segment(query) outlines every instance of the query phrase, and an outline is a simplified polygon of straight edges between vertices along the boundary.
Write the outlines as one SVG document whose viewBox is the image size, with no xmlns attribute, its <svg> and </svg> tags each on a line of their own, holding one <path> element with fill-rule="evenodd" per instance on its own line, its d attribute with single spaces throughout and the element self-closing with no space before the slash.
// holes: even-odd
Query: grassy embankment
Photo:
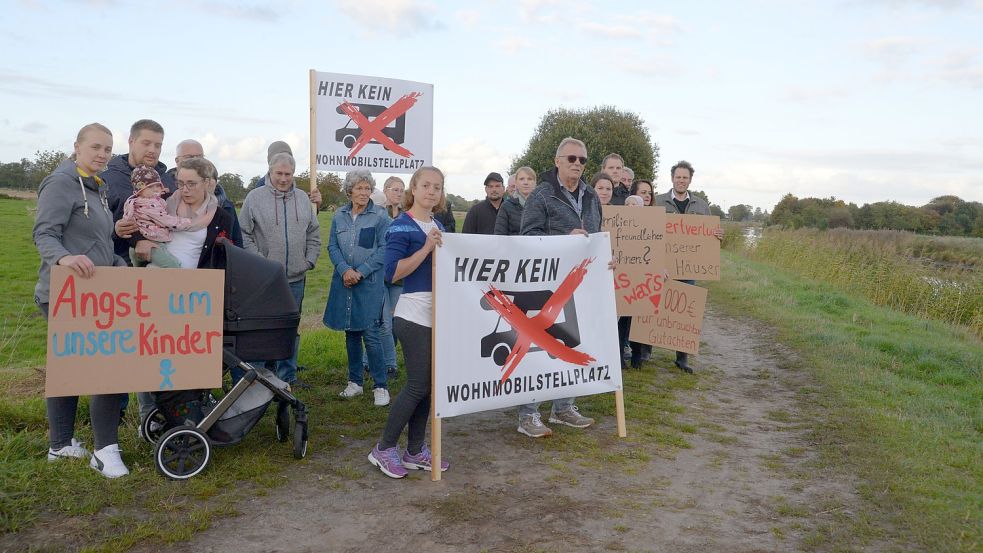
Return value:
<svg viewBox="0 0 983 553">
<path fill-rule="evenodd" d="M 18 546 L 57 550 L 81 548 L 96 551 L 120 551 L 140 542 L 163 543 L 187 540 L 218 517 L 235 515 L 240 499 L 265 495 L 269 489 L 285 482 L 300 470 L 316 472 L 324 486 L 336 486 L 343 480 L 378 477 L 360 454 L 357 465 L 339 463 L 334 452 L 352 443 L 375 438 L 381 431 L 388 410 L 372 407 L 371 393 L 349 402 L 336 397 L 348 379 L 343 334 L 325 329 L 320 321 L 328 291 L 331 263 L 323 251 L 317 269 L 308 276 L 303 318 L 300 363 L 310 368 L 299 376 L 312 387 L 296 393 L 311 408 L 309 457 L 301 462 L 293 459 L 289 445 L 276 443 L 271 416 L 262 420 L 241 445 L 215 451 L 207 471 L 187 482 L 169 482 L 158 475 L 152 462 L 152 447 L 136 438 L 136 421 L 129 417 L 121 429 L 120 440 L 131 475 L 110 482 L 79 462 L 46 463 L 47 427 L 43 397 L 44 381 L 45 323 L 32 303 L 38 260 L 31 238 L 34 201 L 0 198 L 0 224 L 4 229 L 4 293 L 0 301 L 0 448 L 0 542 L 13 540 Z M 676 420 L 683 409 L 673 401 L 676 390 L 700 386 L 698 378 L 679 374 L 657 376 L 653 367 L 625 374 L 625 387 L 637 391 L 626 398 L 631 438 L 618 441 L 608 434 L 558 430 L 559 439 L 531 442 L 514 435 L 532 455 L 545 454 L 555 460 L 556 478 L 574 483 L 583 468 L 638 470 L 652 459 L 638 447 L 656 442 L 655 455 L 672 455 L 675 449 L 689 447 L 685 437 L 698 429 Z M 579 401 L 585 411 L 610 421 L 614 416 L 612 393 Z M 77 437 L 92 446 L 85 398 L 79 410 Z M 322 237 L 327 235 L 331 216 L 322 213 Z M 660 367 L 670 363 L 669 354 L 655 354 Z M 405 380 L 401 375 L 391 387 L 394 396 Z M 501 430 L 515 435 L 511 426 Z"/>
<path fill-rule="evenodd" d="M 755 317 L 777 328 L 779 341 L 793 348 L 824 388 L 822 394 L 810 396 L 830 418 L 825 424 L 815 425 L 814 434 L 827 462 L 843 467 L 863 478 L 860 491 L 873 510 L 845 521 L 861 539 L 889 535 L 922 551 L 980 551 L 983 547 L 983 344 L 979 339 L 982 298 L 983 241 L 937 239 L 892 233 L 784 231 L 767 230 L 755 249 L 747 251 L 739 240 L 730 240 L 734 251 L 725 252 L 723 273 L 728 278 L 710 286 L 712 302 L 730 311 Z M 830 528 L 829 535 L 843 530 Z"/>
</svg>

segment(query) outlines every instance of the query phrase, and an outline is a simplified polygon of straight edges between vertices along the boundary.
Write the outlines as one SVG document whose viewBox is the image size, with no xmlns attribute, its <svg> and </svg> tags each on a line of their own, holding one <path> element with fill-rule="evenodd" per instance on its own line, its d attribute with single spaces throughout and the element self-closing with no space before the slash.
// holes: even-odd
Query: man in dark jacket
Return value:
<svg viewBox="0 0 983 553">
<path fill-rule="evenodd" d="M 539 184 L 526 202 L 523 212 L 520 233 L 524 235 L 557 235 L 578 234 L 585 235 L 601 231 L 601 206 L 596 193 L 581 179 L 587 160 L 587 151 L 584 142 L 568 136 L 562 140 L 556 152 L 555 162 L 556 170 L 550 173 L 545 181 Z M 549 422 L 583 429 L 594 423 L 594 419 L 580 415 L 574 403 L 576 398 L 554 399 Z M 540 421 L 539 402 L 520 406 L 518 410 L 519 420 L 518 432 L 531 437 L 547 437 L 553 432 Z"/>
<path fill-rule="evenodd" d="M 610 202 L 611 205 L 625 205 L 625 199 L 630 195 L 630 180 L 628 185 L 622 184 L 622 175 L 624 167 L 624 162 L 622 157 L 616 153 L 610 153 L 602 160 L 601 171 L 611 177 L 613 185 L 613 193 Z"/>
<path fill-rule="evenodd" d="M 241 228 L 238 219 L 234 203 L 228 198 L 222 186 L 217 183 L 218 175 L 215 175 L 216 184 L 214 193 L 220 207 L 231 215 L 233 223 L 230 237 L 235 245 L 239 247 L 243 247 Z M 176 182 L 176 176 L 177 166 L 183 161 L 196 158 L 204 158 L 203 146 L 195 140 L 191 139 L 187 139 L 179 142 L 176 148 L 175 166 L 166 173 Z"/>
<path fill-rule="evenodd" d="M 133 168 L 143 165 L 156 169 L 163 183 L 169 192 L 175 192 L 176 186 L 173 175 L 167 175 L 167 166 L 159 161 L 164 135 L 164 131 L 161 125 L 153 120 L 143 119 L 134 123 L 131 127 L 128 142 L 130 152 L 114 156 L 109 162 L 106 170 L 101 176 L 107 186 L 107 198 L 114 222 L 122 218 L 125 200 L 132 195 L 133 189 L 130 179 Z M 127 240 L 114 236 L 114 251 L 130 265 L 129 244 Z"/>
<path fill-rule="evenodd" d="M 673 185 L 671 190 L 654 198 L 653 205 L 665 207 L 666 213 L 671 213 L 701 215 L 711 215 L 708 205 L 703 199 L 688 192 L 694 172 L 693 166 L 688 161 L 681 161 L 672 167 L 671 174 Z M 693 369 L 688 365 L 688 354 L 684 352 L 676 352 L 676 358 L 675 365 L 684 372 L 693 373 Z M 715 236 L 721 241 L 723 237 L 723 231 L 718 228 L 715 232 Z M 694 280 L 681 280 L 687 284 L 695 284 Z"/>
<path fill-rule="evenodd" d="M 476 204 L 468 211 L 462 227 L 462 233 L 494 235 L 497 215 L 503 199 L 505 189 L 503 177 L 498 172 L 492 172 L 486 177 L 484 184 L 486 199 Z"/>
</svg>

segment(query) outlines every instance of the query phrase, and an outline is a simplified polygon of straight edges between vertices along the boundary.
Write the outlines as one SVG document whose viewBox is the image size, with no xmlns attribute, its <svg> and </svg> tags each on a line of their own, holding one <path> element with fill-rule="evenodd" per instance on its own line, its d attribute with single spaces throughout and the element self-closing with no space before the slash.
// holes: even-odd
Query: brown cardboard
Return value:
<svg viewBox="0 0 983 553">
<path fill-rule="evenodd" d="M 609 232 L 615 270 L 614 270 L 617 312 L 619 316 L 652 314 L 655 306 L 649 301 L 661 290 L 664 266 L 664 248 L 661 243 L 666 215 L 664 207 L 637 207 L 604 205 L 602 209 L 602 223 L 601 230 Z"/>
<path fill-rule="evenodd" d="M 670 350 L 698 354 L 701 331 L 707 296 L 707 289 L 671 280 L 664 284 L 657 314 L 633 318 L 629 335 L 630 340 Z"/>
<path fill-rule="evenodd" d="M 49 310 L 46 379 L 46 397 L 58 396 L 210 388 L 221 387 L 224 295 L 224 271 L 199 269 L 193 270 L 145 268 L 97 267 L 93 277 L 85 280 L 66 267 L 52 267 Z"/>
<path fill-rule="evenodd" d="M 679 280 L 720 280 L 720 240 L 714 236 L 713 231 L 720 228 L 720 217 L 714 216 L 667 214 L 663 241 L 667 272 L 671 278 Z"/>
</svg>

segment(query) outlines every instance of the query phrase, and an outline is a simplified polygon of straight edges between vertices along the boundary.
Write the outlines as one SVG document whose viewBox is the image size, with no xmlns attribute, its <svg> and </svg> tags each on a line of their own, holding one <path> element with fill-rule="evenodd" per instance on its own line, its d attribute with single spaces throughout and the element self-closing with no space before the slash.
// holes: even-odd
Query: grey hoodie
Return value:
<svg viewBox="0 0 983 553">
<path fill-rule="evenodd" d="M 268 183 L 249 192 L 239 213 L 244 249 L 285 265 L 288 282 L 295 282 L 304 278 L 306 272 L 314 267 L 319 256 L 321 243 L 319 221 L 314 215 L 311 203 L 306 193 L 295 186 L 285 193 L 278 191 L 272 184 Z"/>
<path fill-rule="evenodd" d="M 35 288 L 35 298 L 38 303 L 49 303 L 50 269 L 64 256 L 84 254 L 97 266 L 126 266 L 125 261 L 114 254 L 113 243 L 111 238 L 113 230 L 113 214 L 106 206 L 105 185 L 101 190 L 95 179 L 79 177 L 74 161 L 66 160 L 41 182 L 38 194 L 37 212 L 33 232 L 33 238 L 41 258 L 38 281 Z"/>
</svg>

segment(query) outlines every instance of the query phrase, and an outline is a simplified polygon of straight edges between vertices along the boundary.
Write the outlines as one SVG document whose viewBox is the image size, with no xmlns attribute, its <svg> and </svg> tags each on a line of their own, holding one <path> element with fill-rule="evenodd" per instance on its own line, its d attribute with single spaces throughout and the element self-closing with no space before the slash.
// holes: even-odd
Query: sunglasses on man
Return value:
<svg viewBox="0 0 983 553">
<path fill-rule="evenodd" d="M 579 161 L 581 165 L 586 165 L 588 158 L 574 155 L 570 154 L 565 157 L 568 163 L 574 163 Z"/>
</svg>

